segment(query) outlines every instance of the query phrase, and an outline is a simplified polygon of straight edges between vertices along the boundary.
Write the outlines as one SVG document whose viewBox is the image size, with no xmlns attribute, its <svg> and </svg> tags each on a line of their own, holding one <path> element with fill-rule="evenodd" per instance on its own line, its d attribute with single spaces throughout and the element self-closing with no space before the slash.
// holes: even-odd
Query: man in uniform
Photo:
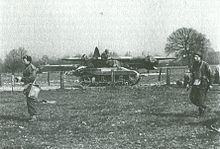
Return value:
<svg viewBox="0 0 220 149">
<path fill-rule="evenodd" d="M 86 54 L 83 54 L 81 57 L 82 63 L 81 61 L 81 65 L 86 66 L 88 66 L 88 58 Z"/>
<path fill-rule="evenodd" d="M 214 74 L 214 79 L 213 83 L 218 84 L 219 84 L 219 73 L 218 68 L 216 68 Z"/>
<path fill-rule="evenodd" d="M 37 113 L 36 106 L 37 102 L 36 99 L 34 99 L 28 96 L 31 88 L 31 84 L 35 81 L 36 77 L 37 69 L 32 63 L 32 59 L 31 56 L 26 55 L 22 58 L 24 65 L 25 63 L 25 68 L 23 72 L 23 77 L 18 77 L 17 76 L 16 81 L 19 81 L 24 82 L 24 88 L 25 88 L 23 92 L 26 97 L 27 106 L 28 108 L 28 112 L 30 116 L 30 121 L 34 121 L 37 120 L 37 116 L 36 118 Z"/>
<path fill-rule="evenodd" d="M 192 86 L 190 91 L 190 95 L 189 96 L 192 103 L 198 107 L 199 112 L 199 116 L 203 115 L 207 107 L 205 104 L 208 89 L 211 87 L 211 71 L 209 66 L 206 62 L 202 60 L 202 56 L 201 52 L 196 52 L 198 53 L 194 53 L 193 62 L 193 64 L 191 70 L 191 76 L 190 85 Z"/>
<path fill-rule="evenodd" d="M 108 61 L 109 55 L 109 51 L 110 50 L 106 49 L 105 50 L 101 55 L 101 59 L 103 60 L 103 64 L 104 66 L 108 66 L 109 65 Z"/>
</svg>

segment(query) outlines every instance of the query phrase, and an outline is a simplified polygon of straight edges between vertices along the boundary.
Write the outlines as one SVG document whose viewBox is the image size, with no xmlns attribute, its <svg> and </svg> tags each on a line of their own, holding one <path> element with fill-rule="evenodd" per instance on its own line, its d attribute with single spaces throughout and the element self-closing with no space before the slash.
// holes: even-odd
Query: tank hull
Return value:
<svg viewBox="0 0 220 149">
<path fill-rule="evenodd" d="M 140 79 L 140 76 L 138 72 L 133 70 L 128 69 L 123 67 L 116 67 L 90 68 L 86 67 L 88 68 L 79 69 L 75 71 L 75 75 L 77 75 L 80 77 L 79 81 L 81 85 L 86 86 L 100 86 L 119 85 L 134 85 L 138 83 Z"/>
</svg>

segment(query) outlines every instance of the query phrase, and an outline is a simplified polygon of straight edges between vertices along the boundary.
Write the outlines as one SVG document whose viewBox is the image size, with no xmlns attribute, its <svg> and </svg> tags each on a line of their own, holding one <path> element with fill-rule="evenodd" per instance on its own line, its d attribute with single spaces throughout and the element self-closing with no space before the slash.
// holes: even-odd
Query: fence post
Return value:
<svg viewBox="0 0 220 149">
<path fill-rule="evenodd" d="M 166 84 L 169 85 L 170 85 L 170 68 L 167 68 L 166 73 Z"/>
<path fill-rule="evenodd" d="M 113 85 L 115 82 L 114 70 L 111 70 L 111 79 Z"/>
<path fill-rule="evenodd" d="M 0 86 L 2 86 L 2 74 L 0 72 Z"/>
<path fill-rule="evenodd" d="M 161 77 L 162 69 L 161 67 L 159 71 L 158 81 L 161 81 Z"/>
<path fill-rule="evenodd" d="M 50 86 L 50 72 L 48 70 L 47 77 L 48 86 Z"/>
<path fill-rule="evenodd" d="M 13 73 L 11 77 L 11 82 L 12 92 L 14 92 L 14 91 L 15 81 L 14 83 L 15 77 Z"/>
<path fill-rule="evenodd" d="M 62 70 L 60 73 L 60 89 L 64 89 L 64 72 Z"/>
</svg>

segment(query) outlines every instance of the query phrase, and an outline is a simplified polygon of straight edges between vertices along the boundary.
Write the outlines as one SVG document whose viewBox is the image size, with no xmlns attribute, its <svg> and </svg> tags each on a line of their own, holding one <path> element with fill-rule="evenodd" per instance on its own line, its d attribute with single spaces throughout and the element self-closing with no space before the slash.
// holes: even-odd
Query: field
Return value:
<svg viewBox="0 0 220 149">
<path fill-rule="evenodd" d="M 170 86 L 163 85 L 147 86 L 141 86 L 126 87 L 88 88 L 84 90 L 77 89 L 73 90 L 56 90 L 42 91 L 39 99 L 54 100 L 58 102 L 55 104 L 38 104 L 39 110 L 38 121 L 29 123 L 28 118 L 26 103 L 22 92 L 0 92 L 0 148 L 22 148 L 26 149 L 43 148 L 53 148 L 100 149 L 112 149 L 121 148 L 125 149 L 142 148 L 150 149 L 163 148 L 207 148 L 220 148 L 220 133 L 211 129 L 211 124 L 215 124 L 215 126 L 220 126 L 219 108 L 220 104 L 219 99 L 220 95 L 218 91 L 212 91 L 208 93 L 209 99 L 207 103 L 211 110 L 201 117 L 197 117 L 198 113 L 196 107 L 191 104 L 188 98 L 188 92 L 183 88 L 178 87 L 174 85 Z"/>
</svg>

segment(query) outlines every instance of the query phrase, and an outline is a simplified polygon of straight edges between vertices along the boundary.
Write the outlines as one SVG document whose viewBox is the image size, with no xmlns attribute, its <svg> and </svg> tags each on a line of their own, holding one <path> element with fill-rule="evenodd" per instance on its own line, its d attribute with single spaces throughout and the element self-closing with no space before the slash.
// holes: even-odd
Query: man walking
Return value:
<svg viewBox="0 0 220 149">
<path fill-rule="evenodd" d="M 189 96 L 192 103 L 198 107 L 199 112 L 199 116 L 203 115 L 207 107 L 205 104 L 205 103 L 207 96 L 207 92 L 208 90 L 211 86 L 211 71 L 209 66 L 206 62 L 202 60 L 202 56 L 201 52 L 198 52 L 194 54 L 193 61 L 194 59 L 193 64 L 191 70 L 191 78 L 190 85 L 192 86 L 190 92 Z"/>
<path fill-rule="evenodd" d="M 31 88 L 31 84 L 35 81 L 36 77 L 37 69 L 32 63 L 32 59 L 31 56 L 26 55 L 22 58 L 24 65 L 25 63 L 25 68 L 23 72 L 23 77 L 18 77 L 17 76 L 16 81 L 19 81 L 24 82 L 24 91 L 23 91 L 26 97 L 27 104 L 28 110 L 28 112 L 30 116 L 30 121 L 34 121 L 37 120 L 37 116 L 36 118 L 37 113 L 36 106 L 37 102 L 36 99 L 29 97 L 29 95 Z"/>
</svg>

